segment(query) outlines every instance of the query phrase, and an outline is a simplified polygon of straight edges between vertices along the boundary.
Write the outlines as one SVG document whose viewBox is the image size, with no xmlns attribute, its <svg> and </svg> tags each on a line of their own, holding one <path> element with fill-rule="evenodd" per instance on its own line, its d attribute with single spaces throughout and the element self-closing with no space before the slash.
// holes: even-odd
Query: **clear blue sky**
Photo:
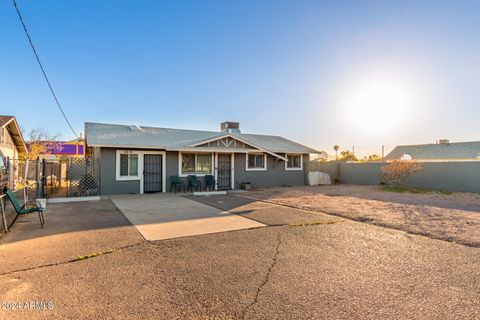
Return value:
<svg viewBox="0 0 480 320">
<path fill-rule="evenodd" d="M 239 121 L 244 132 L 280 135 L 332 153 L 334 143 L 348 150 L 354 144 L 358 153 L 379 153 L 382 143 L 389 149 L 398 144 L 427 143 L 443 138 L 458 140 L 480 140 L 480 1 L 167 1 L 49 1 L 17 0 L 45 68 L 65 110 L 77 131 L 83 131 L 83 123 L 87 121 L 215 130 L 223 120 Z M 0 114 L 14 114 L 26 132 L 38 126 L 69 139 L 73 137 L 57 110 L 27 42 L 11 1 L 3 0 L 0 4 Z"/>
</svg>

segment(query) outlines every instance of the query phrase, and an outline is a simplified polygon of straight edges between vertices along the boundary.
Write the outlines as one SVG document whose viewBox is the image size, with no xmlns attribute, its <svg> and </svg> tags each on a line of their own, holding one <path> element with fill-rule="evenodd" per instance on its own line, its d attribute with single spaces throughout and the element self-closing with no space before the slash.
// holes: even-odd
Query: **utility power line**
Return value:
<svg viewBox="0 0 480 320">
<path fill-rule="evenodd" d="M 16 0 L 12 0 L 20 21 L 22 25 L 29 42 L 43 75 L 47 83 L 51 93 L 63 117 L 71 130 L 78 139 L 79 137 L 73 128 L 68 119 L 64 111 L 59 102 L 55 93 L 49 80 L 42 64 L 40 60 L 28 31 L 24 22 L 21 14 L 17 5 Z"/>
</svg>

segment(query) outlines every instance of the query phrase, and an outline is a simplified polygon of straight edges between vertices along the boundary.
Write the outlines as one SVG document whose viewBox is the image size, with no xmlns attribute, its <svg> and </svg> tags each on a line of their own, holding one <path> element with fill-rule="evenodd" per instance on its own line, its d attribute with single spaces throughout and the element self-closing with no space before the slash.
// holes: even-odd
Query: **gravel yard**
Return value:
<svg viewBox="0 0 480 320">
<path fill-rule="evenodd" d="M 477 247 L 480 247 L 480 194 L 464 193 L 443 194 L 434 192 L 420 193 L 402 193 L 386 191 L 379 186 L 332 185 L 333 186 L 314 186 L 279 188 L 252 191 L 247 193 L 239 193 L 238 196 L 267 201 L 292 207 L 326 213 L 390 228 L 402 230 L 407 232 Z"/>
</svg>

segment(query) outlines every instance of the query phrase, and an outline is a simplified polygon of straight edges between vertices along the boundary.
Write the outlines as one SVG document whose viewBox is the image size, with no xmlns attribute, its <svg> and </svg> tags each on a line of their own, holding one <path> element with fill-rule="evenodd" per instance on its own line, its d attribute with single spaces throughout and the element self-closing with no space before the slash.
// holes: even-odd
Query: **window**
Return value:
<svg viewBox="0 0 480 320">
<path fill-rule="evenodd" d="M 123 177 L 134 176 L 138 176 L 138 154 L 120 154 L 120 176 Z"/>
<path fill-rule="evenodd" d="M 250 153 L 252 154 L 247 154 L 247 163 L 246 170 L 266 170 L 266 154 L 258 154 Z"/>
<path fill-rule="evenodd" d="M 288 170 L 302 170 L 303 168 L 303 158 L 301 154 L 287 154 L 286 159 L 287 157 L 287 160 L 285 169 Z"/>
<path fill-rule="evenodd" d="M 182 153 L 181 158 L 181 174 L 211 174 L 211 154 L 193 153 Z"/>
</svg>

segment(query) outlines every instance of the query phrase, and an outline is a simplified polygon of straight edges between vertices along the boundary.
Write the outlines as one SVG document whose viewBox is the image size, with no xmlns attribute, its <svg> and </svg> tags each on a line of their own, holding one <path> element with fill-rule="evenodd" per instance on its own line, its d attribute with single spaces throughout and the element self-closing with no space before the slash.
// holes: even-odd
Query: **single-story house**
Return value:
<svg viewBox="0 0 480 320">
<path fill-rule="evenodd" d="M 448 139 L 443 139 L 434 144 L 406 145 L 402 146 L 398 146 L 391 151 L 385 158 L 387 160 L 393 160 L 397 159 L 421 161 L 476 161 L 480 160 L 480 141 L 466 142 L 459 142 L 451 143 Z"/>
<path fill-rule="evenodd" d="M 19 178 L 19 161 L 27 156 L 27 148 L 20 129 L 15 117 L 2 115 L 0 117 L 0 185 L 3 186 L 7 184 L 9 188 L 13 189 L 15 187 L 15 183 Z"/>
<path fill-rule="evenodd" d="M 161 192 L 170 191 L 170 176 L 177 176 L 186 181 L 188 175 L 197 175 L 204 186 L 203 176 L 214 175 L 216 190 L 238 189 L 242 183 L 250 183 L 253 188 L 299 185 L 305 185 L 307 164 L 310 153 L 320 153 L 318 151 L 282 137 L 276 136 L 241 133 L 238 122 L 223 122 L 220 131 L 203 131 L 113 124 L 85 123 L 86 152 L 88 156 L 98 159 L 100 170 L 100 194 Z"/>
</svg>

